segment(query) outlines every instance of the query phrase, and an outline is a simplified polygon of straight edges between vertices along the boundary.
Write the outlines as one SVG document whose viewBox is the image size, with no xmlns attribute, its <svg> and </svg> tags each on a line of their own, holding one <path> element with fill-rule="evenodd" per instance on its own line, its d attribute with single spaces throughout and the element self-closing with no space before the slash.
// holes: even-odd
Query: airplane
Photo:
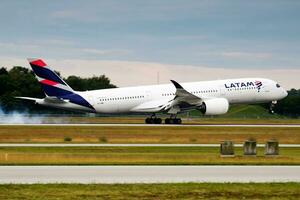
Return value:
<svg viewBox="0 0 300 200">
<path fill-rule="evenodd" d="M 145 119 L 145 124 L 161 124 L 163 119 L 156 117 L 156 113 L 164 113 L 171 116 L 164 120 L 165 124 L 182 124 L 182 119 L 177 117 L 177 114 L 186 112 L 196 109 L 202 112 L 203 115 L 220 115 L 224 114 L 228 111 L 230 104 L 244 104 L 267 103 L 271 102 L 270 112 L 273 112 L 272 108 L 278 101 L 284 98 L 288 95 L 287 91 L 276 82 L 272 80 L 263 78 L 244 78 L 220 80 L 195 82 L 181 83 L 171 80 L 171 84 L 166 84 L 142 86 L 106 89 L 87 91 L 75 91 L 61 78 L 41 59 L 28 59 L 29 63 L 45 94 L 45 98 L 21 97 L 16 98 L 34 101 L 37 104 L 45 106 L 68 110 L 95 113 L 115 114 L 116 113 L 141 113 L 151 115 Z"/>
</svg>

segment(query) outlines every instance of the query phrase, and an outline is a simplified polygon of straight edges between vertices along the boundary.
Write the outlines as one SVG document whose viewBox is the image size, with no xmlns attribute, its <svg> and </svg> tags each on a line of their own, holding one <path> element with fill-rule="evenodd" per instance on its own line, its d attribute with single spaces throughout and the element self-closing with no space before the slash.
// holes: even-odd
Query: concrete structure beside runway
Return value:
<svg viewBox="0 0 300 200">
<path fill-rule="evenodd" d="M 81 183 L 85 184 L 94 183 L 165 183 L 188 182 L 292 182 L 300 182 L 300 166 L 0 166 L 0 184 L 17 183 L 27 184 L 34 183 Z"/>
</svg>

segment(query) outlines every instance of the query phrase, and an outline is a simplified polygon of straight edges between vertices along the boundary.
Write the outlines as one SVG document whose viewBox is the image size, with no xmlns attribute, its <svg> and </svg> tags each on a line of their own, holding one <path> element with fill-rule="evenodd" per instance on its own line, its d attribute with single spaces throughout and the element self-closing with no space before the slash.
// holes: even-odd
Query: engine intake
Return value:
<svg viewBox="0 0 300 200">
<path fill-rule="evenodd" d="M 202 105 L 198 107 L 198 111 L 199 110 L 205 115 L 219 115 L 227 113 L 227 112 L 229 108 L 229 103 L 227 99 L 223 98 L 215 98 L 211 99 L 208 99 L 204 101 L 203 101 Z"/>
</svg>

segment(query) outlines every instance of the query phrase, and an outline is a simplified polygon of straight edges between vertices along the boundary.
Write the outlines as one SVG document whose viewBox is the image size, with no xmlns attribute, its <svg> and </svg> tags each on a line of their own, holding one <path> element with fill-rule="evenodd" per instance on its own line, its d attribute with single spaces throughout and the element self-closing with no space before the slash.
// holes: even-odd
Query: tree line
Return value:
<svg viewBox="0 0 300 200">
<path fill-rule="evenodd" d="M 297 89 L 292 89 L 288 91 L 288 96 L 284 99 L 278 102 L 274 109 L 275 113 L 277 113 L 286 116 L 293 117 L 295 118 L 300 117 L 300 89 L 296 90 Z"/>
<path fill-rule="evenodd" d="M 26 68 L 20 66 L 16 66 L 9 70 L 4 67 L 0 68 L 0 104 L 2 112 L 23 111 L 25 110 L 32 113 L 68 113 L 70 112 L 56 109 L 51 109 L 44 107 L 35 105 L 32 103 L 16 99 L 13 97 L 22 96 L 41 98 L 45 96 L 41 87 L 32 71 Z M 96 76 L 89 78 L 82 78 L 78 76 L 73 76 L 73 75 L 64 79 L 74 90 L 78 91 L 82 91 L 98 89 L 111 88 L 117 87 L 113 84 L 112 84 L 109 78 L 104 75 Z M 278 102 L 274 109 L 275 112 L 281 115 L 292 117 L 300 117 L 300 90 L 292 89 L 287 93 L 289 93 L 288 97 Z"/>
</svg>

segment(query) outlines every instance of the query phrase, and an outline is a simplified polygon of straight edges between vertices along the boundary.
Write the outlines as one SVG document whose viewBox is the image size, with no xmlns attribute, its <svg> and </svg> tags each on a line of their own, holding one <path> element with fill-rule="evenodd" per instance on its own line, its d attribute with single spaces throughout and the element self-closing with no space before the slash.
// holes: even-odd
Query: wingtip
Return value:
<svg viewBox="0 0 300 200">
<path fill-rule="evenodd" d="M 177 89 L 182 89 L 183 88 L 179 83 L 174 80 L 170 80 L 174 85 Z"/>
</svg>

